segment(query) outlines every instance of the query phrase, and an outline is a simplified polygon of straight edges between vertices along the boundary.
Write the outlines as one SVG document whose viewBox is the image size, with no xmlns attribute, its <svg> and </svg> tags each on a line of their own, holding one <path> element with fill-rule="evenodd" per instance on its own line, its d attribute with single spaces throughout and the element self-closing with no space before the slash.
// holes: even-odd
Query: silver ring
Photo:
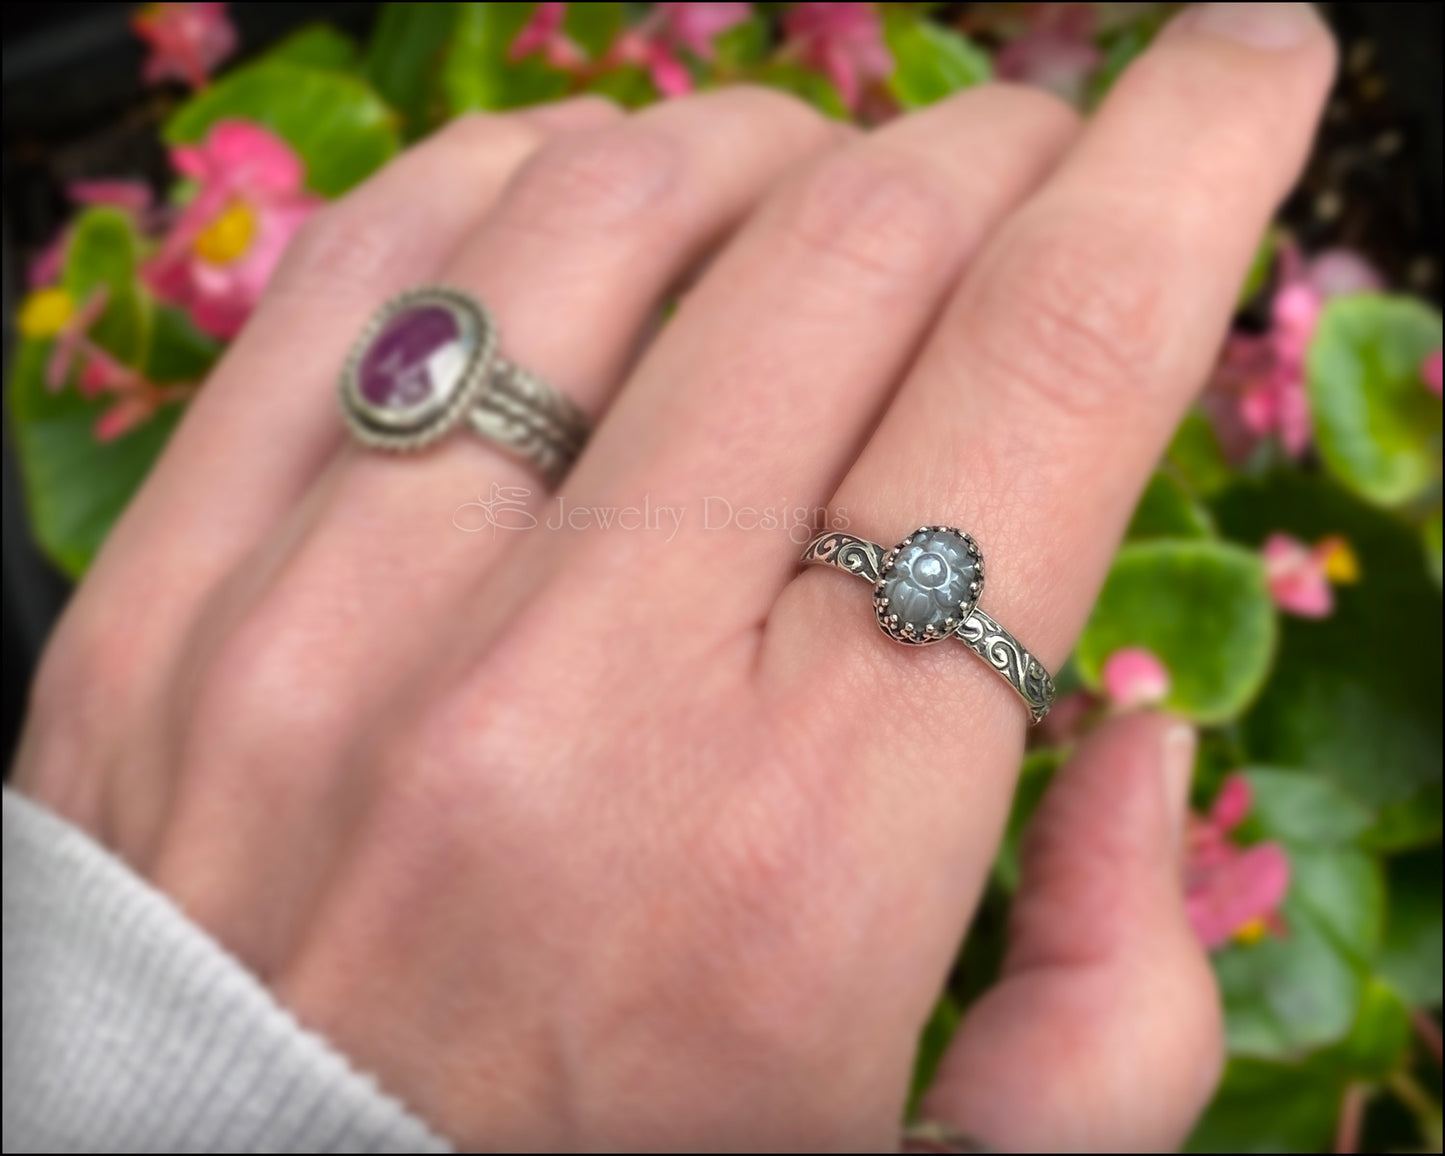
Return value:
<svg viewBox="0 0 1445 1156">
<path fill-rule="evenodd" d="M 1024 700 L 1035 723 L 1049 711 L 1055 696 L 1054 682 L 1044 666 L 995 620 L 976 606 L 984 585 L 983 555 L 973 538 L 953 526 L 922 526 L 891 549 L 837 530 L 820 533 L 808 544 L 801 559 L 804 564 L 828 565 L 868 580 L 874 584 L 874 611 L 879 625 L 893 640 L 910 645 L 930 644 L 955 636 L 1000 674 Z"/>
<path fill-rule="evenodd" d="M 395 451 L 417 450 L 433 443 L 467 421 L 477 434 L 534 466 L 554 485 L 568 472 L 588 439 L 591 424 L 579 407 L 549 384 L 500 356 L 497 326 L 483 305 L 465 292 L 441 286 L 426 286 L 406 291 L 391 299 L 370 318 L 349 355 L 338 384 L 343 415 L 353 435 L 366 446 Z"/>
</svg>

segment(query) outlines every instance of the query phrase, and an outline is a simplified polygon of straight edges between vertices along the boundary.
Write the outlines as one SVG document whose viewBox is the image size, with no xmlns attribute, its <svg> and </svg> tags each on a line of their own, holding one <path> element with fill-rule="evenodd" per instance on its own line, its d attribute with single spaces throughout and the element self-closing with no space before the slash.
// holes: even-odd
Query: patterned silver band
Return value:
<svg viewBox="0 0 1445 1156">
<path fill-rule="evenodd" d="M 1035 723 L 1045 717 L 1055 698 L 1054 682 L 1041 663 L 995 620 L 975 605 L 983 583 L 982 556 L 972 539 L 952 527 L 924 526 L 893 549 L 843 532 L 829 530 L 814 537 L 801 556 L 804 564 L 828 565 L 867 580 L 874 585 L 874 606 L 881 627 L 899 642 L 918 644 L 956 637 L 1000 674 L 1024 700 Z M 941 605 L 941 623 L 915 626 L 899 620 L 900 586 L 915 607 L 921 600 L 926 612 L 934 612 L 934 605 Z M 959 595 L 948 602 L 921 597 L 943 588 L 950 569 L 958 571 Z M 912 561 L 912 572 L 900 573 Z"/>
<path fill-rule="evenodd" d="M 341 375 L 339 386 L 342 413 L 354 436 L 367 446 L 396 452 L 423 449 L 466 422 L 482 438 L 535 466 L 554 486 L 569 471 L 589 437 L 590 422 L 574 403 L 543 380 L 500 356 L 497 326 L 481 302 L 465 292 L 445 286 L 422 286 L 395 296 L 375 313 L 355 344 Z"/>
<path fill-rule="evenodd" d="M 494 359 L 486 388 L 467 415 L 474 432 L 531 463 L 555 486 L 570 469 L 588 439 L 590 424 L 585 414 L 571 400 L 538 377 L 499 357 Z"/>
</svg>

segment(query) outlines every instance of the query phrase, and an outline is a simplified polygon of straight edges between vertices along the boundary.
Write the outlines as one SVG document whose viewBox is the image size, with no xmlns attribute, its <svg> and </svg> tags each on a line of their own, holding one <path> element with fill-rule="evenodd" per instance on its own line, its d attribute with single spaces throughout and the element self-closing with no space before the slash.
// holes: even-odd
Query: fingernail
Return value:
<svg viewBox="0 0 1445 1156">
<path fill-rule="evenodd" d="M 1201 4 L 1188 11 L 1184 21 L 1192 31 L 1204 32 L 1254 48 L 1268 50 L 1284 50 L 1296 47 L 1319 27 L 1319 18 L 1311 4 L 1303 3 L 1214 2 Z"/>
<path fill-rule="evenodd" d="M 1179 723 L 1167 730 L 1164 737 L 1161 765 L 1171 832 L 1177 845 L 1182 842 L 1184 822 L 1187 812 L 1197 750 L 1197 736 L 1193 727 L 1185 723 Z"/>
</svg>

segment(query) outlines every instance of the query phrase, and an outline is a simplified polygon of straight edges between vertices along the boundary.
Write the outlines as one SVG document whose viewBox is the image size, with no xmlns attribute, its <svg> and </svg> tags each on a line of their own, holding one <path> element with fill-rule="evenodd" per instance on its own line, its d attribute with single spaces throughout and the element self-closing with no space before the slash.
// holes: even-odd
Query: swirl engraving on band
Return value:
<svg viewBox="0 0 1445 1156">
<path fill-rule="evenodd" d="M 883 568 L 884 548 L 867 540 L 841 532 L 830 532 L 815 538 L 808 548 L 803 560 L 807 563 L 827 564 L 856 574 L 876 584 Z"/>
<path fill-rule="evenodd" d="M 998 622 L 976 607 L 957 629 L 956 634 L 971 649 L 1004 676 L 1027 703 L 1035 723 L 1042 719 L 1052 704 L 1055 692 L 1053 681 L 1042 665 L 1010 634 Z"/>
<path fill-rule="evenodd" d="M 1025 702 L 1033 722 L 1037 723 L 1047 714 L 1055 698 L 1055 683 L 1042 664 L 990 615 L 975 607 L 952 633 L 1008 682 Z M 818 534 L 806 547 L 801 558 L 801 563 L 828 565 L 862 577 L 877 587 L 889 550 L 876 543 L 844 532 L 831 531 Z"/>
</svg>

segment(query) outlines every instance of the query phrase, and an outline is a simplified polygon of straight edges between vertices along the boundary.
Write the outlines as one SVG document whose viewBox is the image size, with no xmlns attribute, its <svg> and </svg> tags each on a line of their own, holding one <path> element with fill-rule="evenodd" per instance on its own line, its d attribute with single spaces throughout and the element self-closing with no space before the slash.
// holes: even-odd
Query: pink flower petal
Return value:
<svg viewBox="0 0 1445 1156">
<path fill-rule="evenodd" d="M 119 208 L 137 216 L 150 210 L 153 197 L 150 185 L 143 181 L 119 179 L 99 179 L 95 180 L 70 182 L 66 187 L 67 196 L 77 204 L 90 205 L 106 205 Z"/>
<path fill-rule="evenodd" d="M 1308 262 L 1305 274 L 1308 284 L 1321 299 L 1352 293 L 1382 290 L 1384 283 L 1382 276 L 1363 256 L 1351 250 L 1341 248 L 1322 251 Z"/>
<path fill-rule="evenodd" d="M 144 65 L 143 76 L 149 84 L 168 79 L 177 79 L 195 88 L 204 87 L 213 68 L 235 50 L 239 39 L 227 16 L 225 3 L 190 3 L 156 3 L 143 5 L 132 18 L 132 28 L 150 46 L 151 52 Z"/>
<path fill-rule="evenodd" d="M 1240 774 L 1230 774 L 1222 783 L 1210 809 L 1209 820 L 1218 831 L 1227 833 L 1239 825 L 1246 817 L 1252 805 L 1252 793 L 1248 780 Z"/>
<path fill-rule="evenodd" d="M 692 90 L 693 84 L 692 77 L 685 64 L 663 43 L 655 41 L 649 44 L 647 66 L 655 86 L 664 97 L 675 97 L 684 95 Z"/>
<path fill-rule="evenodd" d="M 657 3 L 656 10 L 661 16 L 669 38 L 676 44 L 703 60 L 711 60 L 714 54 L 713 40 L 720 34 L 750 18 L 752 6 L 749 2 L 681 2 L 677 3 Z"/>
<path fill-rule="evenodd" d="M 1333 612 L 1334 596 L 1322 562 L 1314 550 L 1288 535 L 1277 533 L 1270 536 L 1263 548 L 1267 585 L 1272 598 L 1280 608 L 1297 616 L 1308 618 L 1326 618 Z"/>
<path fill-rule="evenodd" d="M 146 421 L 155 412 L 156 404 L 147 394 L 135 394 L 121 398 L 98 418 L 93 428 L 95 439 L 103 443 L 113 441 Z"/>
<path fill-rule="evenodd" d="M 1282 848 L 1271 842 L 1237 850 L 1228 860 L 1195 880 L 1187 892 L 1185 902 L 1187 916 L 1201 942 L 1210 949 L 1224 946 L 1239 931 L 1255 921 L 1272 922 L 1289 888 L 1290 868 L 1288 859 Z"/>
<path fill-rule="evenodd" d="M 1422 378 L 1426 386 L 1439 397 L 1442 393 L 1442 350 L 1438 349 L 1424 360 L 1421 371 Z"/>
<path fill-rule="evenodd" d="M 66 250 L 69 238 L 69 228 L 63 230 L 31 260 L 27 270 L 27 287 L 33 290 L 46 287 L 55 284 L 59 279 L 63 270 Z"/>
<path fill-rule="evenodd" d="M 1105 694 L 1116 707 L 1129 708 L 1157 704 L 1167 696 L 1172 685 L 1168 670 L 1155 654 L 1145 648 L 1129 647 L 1114 651 L 1104 663 L 1101 675 Z"/>
<path fill-rule="evenodd" d="M 864 84 L 890 76 L 895 65 L 883 37 L 878 16 L 873 4 L 840 2 L 797 3 L 784 20 L 784 30 L 790 45 L 804 63 L 825 73 L 833 82 L 848 108 L 857 109 Z"/>
<path fill-rule="evenodd" d="M 515 62 L 533 55 L 547 55 L 559 39 L 565 39 L 563 28 L 568 4 L 555 2 L 544 2 L 537 4 L 531 16 L 515 37 L 508 51 L 508 59 Z"/>
</svg>

